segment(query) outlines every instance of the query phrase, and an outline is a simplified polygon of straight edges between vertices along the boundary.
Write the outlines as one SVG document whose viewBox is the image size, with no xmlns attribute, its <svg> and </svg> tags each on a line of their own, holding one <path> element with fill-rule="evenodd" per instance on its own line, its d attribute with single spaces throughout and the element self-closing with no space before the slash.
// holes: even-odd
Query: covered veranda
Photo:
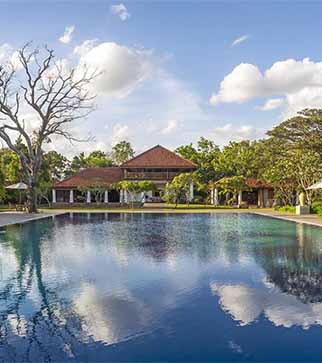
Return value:
<svg viewBox="0 0 322 363">
<path fill-rule="evenodd" d="M 271 208 L 274 204 L 274 190 L 271 184 L 265 182 L 261 180 L 253 178 L 247 178 L 245 187 L 237 192 L 236 193 L 236 204 L 239 206 L 251 207 L 264 208 Z M 211 190 L 211 203 L 215 206 L 223 205 L 227 203 L 227 198 L 221 192 L 220 182 L 215 184 Z"/>
</svg>

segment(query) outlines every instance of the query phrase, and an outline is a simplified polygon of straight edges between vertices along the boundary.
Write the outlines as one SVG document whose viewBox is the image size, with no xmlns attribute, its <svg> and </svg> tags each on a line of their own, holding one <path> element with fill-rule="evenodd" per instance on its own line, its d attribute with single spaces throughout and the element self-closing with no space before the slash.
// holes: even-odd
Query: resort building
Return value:
<svg viewBox="0 0 322 363">
<path fill-rule="evenodd" d="M 241 190 L 238 194 L 237 198 L 237 202 L 238 206 L 255 207 L 263 208 L 268 207 L 272 207 L 274 203 L 274 189 L 272 185 L 261 180 L 254 178 L 248 178 L 246 181 L 247 186 L 247 190 Z M 211 192 L 211 204 L 217 205 L 224 204 L 224 197 L 220 195 L 220 188 L 216 186 Z"/>
<path fill-rule="evenodd" d="M 130 202 L 128 193 L 124 190 L 118 190 L 111 188 L 114 184 L 123 180 L 134 181 L 148 180 L 153 182 L 157 188 L 144 194 L 143 199 L 146 202 L 162 202 L 161 195 L 167 183 L 171 182 L 173 178 L 181 173 L 194 171 L 197 167 L 194 163 L 181 157 L 173 152 L 159 145 L 158 145 L 133 158 L 118 167 L 94 168 L 89 168 L 82 170 L 77 174 L 63 180 L 55 183 L 52 193 L 52 201 L 55 206 L 70 204 L 74 205 L 96 203 L 109 203 L 116 206 L 122 204 Z M 96 187 L 103 189 L 106 187 L 105 193 L 94 194 L 93 188 Z M 191 183 L 190 190 L 190 198 L 192 201 L 194 194 L 194 187 Z"/>
</svg>

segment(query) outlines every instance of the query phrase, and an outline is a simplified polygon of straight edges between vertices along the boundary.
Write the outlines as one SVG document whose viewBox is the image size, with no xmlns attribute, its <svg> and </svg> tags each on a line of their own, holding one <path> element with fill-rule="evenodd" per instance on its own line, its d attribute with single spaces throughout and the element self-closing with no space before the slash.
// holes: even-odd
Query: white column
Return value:
<svg viewBox="0 0 322 363">
<path fill-rule="evenodd" d="M 264 189 L 263 192 L 263 201 L 264 207 L 268 207 L 268 189 Z"/>
<path fill-rule="evenodd" d="M 108 203 L 108 192 L 107 189 L 104 193 L 104 203 Z"/>
<path fill-rule="evenodd" d="M 52 203 L 56 203 L 56 191 L 54 188 L 52 191 Z"/>
<path fill-rule="evenodd" d="M 210 204 L 214 205 L 212 204 L 214 204 L 214 190 L 215 189 L 211 188 L 210 193 Z"/>
<path fill-rule="evenodd" d="M 145 201 L 145 192 L 141 192 L 141 200 L 140 200 L 143 204 Z"/>
<path fill-rule="evenodd" d="M 189 201 L 192 201 L 194 197 L 194 184 L 192 183 L 190 183 L 189 199 Z"/>
<path fill-rule="evenodd" d="M 217 206 L 219 205 L 218 190 L 218 188 L 215 188 L 214 191 L 214 205 Z"/>
<path fill-rule="evenodd" d="M 87 191 L 87 200 L 86 201 L 88 204 L 91 203 L 91 192 L 89 191 Z"/>
<path fill-rule="evenodd" d="M 124 203 L 128 203 L 128 194 L 126 190 L 123 190 L 124 199 Z"/>
<path fill-rule="evenodd" d="M 73 190 L 70 190 L 69 203 L 72 203 L 70 204 L 74 203 L 74 199 Z"/>
<path fill-rule="evenodd" d="M 121 189 L 120 192 L 120 203 L 124 203 L 124 196 L 123 189 Z"/>
<path fill-rule="evenodd" d="M 242 191 L 239 191 L 238 194 L 238 205 L 239 207 L 242 203 Z"/>
</svg>

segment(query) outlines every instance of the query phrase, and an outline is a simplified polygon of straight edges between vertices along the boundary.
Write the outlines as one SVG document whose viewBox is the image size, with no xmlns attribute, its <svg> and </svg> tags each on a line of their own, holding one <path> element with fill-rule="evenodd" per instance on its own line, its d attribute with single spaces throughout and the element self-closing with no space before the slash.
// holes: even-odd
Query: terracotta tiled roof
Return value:
<svg viewBox="0 0 322 363">
<path fill-rule="evenodd" d="M 147 167 L 156 168 L 189 168 L 193 169 L 197 168 L 197 165 L 190 161 L 159 145 L 158 145 L 142 153 L 121 165 L 121 168 L 143 168 Z"/>
<path fill-rule="evenodd" d="M 109 167 L 107 168 L 88 168 L 81 171 L 77 174 L 54 184 L 54 188 L 68 188 L 89 187 L 97 185 L 110 185 L 114 183 L 118 182 L 123 179 L 123 169 L 116 167 Z"/>
<path fill-rule="evenodd" d="M 273 188 L 272 184 L 265 182 L 262 180 L 254 178 L 249 178 L 246 180 L 246 184 L 251 188 L 262 188 L 273 189 Z"/>
</svg>

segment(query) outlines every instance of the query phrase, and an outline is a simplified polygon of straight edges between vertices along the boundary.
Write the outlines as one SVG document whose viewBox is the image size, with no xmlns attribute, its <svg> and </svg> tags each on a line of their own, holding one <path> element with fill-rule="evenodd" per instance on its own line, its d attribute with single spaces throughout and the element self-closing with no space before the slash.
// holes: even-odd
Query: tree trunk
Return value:
<svg viewBox="0 0 322 363">
<path fill-rule="evenodd" d="M 37 196 L 35 188 L 35 187 L 32 183 L 32 185 L 28 187 L 26 195 L 27 195 L 27 206 L 26 204 L 27 212 L 30 213 L 37 213 Z"/>
</svg>

